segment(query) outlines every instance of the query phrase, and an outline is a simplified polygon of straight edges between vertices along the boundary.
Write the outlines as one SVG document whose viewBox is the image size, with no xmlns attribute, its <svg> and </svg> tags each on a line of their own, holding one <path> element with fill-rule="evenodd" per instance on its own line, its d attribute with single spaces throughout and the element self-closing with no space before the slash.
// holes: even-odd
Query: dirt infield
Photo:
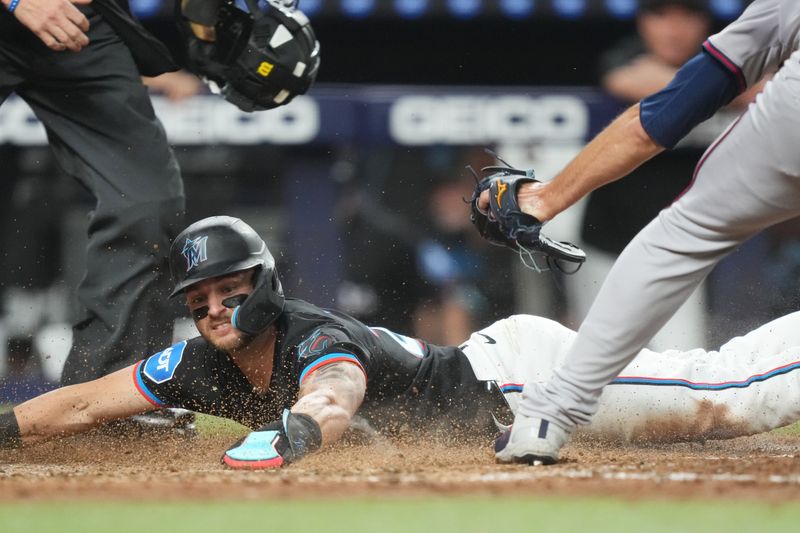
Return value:
<svg viewBox="0 0 800 533">
<path fill-rule="evenodd" d="M 231 438 L 161 439 L 150 438 L 138 439 L 93 435 L 66 439 L 23 450 L 0 451 L 0 502 L 43 500 L 252 500 L 284 498 L 479 494 L 619 496 L 634 499 L 664 498 L 685 499 L 741 499 L 776 502 L 796 500 L 800 497 L 800 437 L 767 435 L 723 441 L 652 446 L 601 444 L 579 440 L 566 448 L 562 465 L 539 467 L 495 465 L 488 444 L 416 443 L 383 441 L 370 444 L 342 444 L 321 452 L 283 470 L 264 472 L 228 472 L 219 463 L 220 452 L 229 445 Z"/>
</svg>

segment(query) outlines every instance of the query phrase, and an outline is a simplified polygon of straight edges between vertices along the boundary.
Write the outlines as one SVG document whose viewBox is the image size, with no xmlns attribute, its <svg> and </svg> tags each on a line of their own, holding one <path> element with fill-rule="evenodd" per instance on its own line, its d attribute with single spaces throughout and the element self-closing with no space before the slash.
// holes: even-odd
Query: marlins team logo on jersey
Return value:
<svg viewBox="0 0 800 533">
<path fill-rule="evenodd" d="M 187 272 L 194 267 L 207 260 L 207 236 L 202 236 L 195 239 L 191 239 L 187 238 L 181 253 L 187 259 Z"/>
<path fill-rule="evenodd" d="M 331 336 L 322 332 L 321 328 L 314 331 L 308 338 L 298 345 L 297 351 L 299 360 L 300 360 L 320 354 L 327 350 L 329 346 L 333 345 L 335 341 Z"/>
</svg>

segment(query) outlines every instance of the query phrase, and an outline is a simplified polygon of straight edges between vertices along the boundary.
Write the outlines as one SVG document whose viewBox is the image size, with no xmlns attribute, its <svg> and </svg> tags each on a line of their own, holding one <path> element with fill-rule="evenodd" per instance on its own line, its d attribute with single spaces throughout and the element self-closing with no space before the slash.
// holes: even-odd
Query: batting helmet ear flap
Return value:
<svg viewBox="0 0 800 533">
<path fill-rule="evenodd" d="M 231 323 L 236 329 L 251 335 L 256 335 L 262 332 L 277 319 L 283 311 L 285 300 L 281 283 L 274 268 L 260 267 L 255 275 L 254 288 L 250 295 L 235 309 L 231 318 Z"/>
</svg>

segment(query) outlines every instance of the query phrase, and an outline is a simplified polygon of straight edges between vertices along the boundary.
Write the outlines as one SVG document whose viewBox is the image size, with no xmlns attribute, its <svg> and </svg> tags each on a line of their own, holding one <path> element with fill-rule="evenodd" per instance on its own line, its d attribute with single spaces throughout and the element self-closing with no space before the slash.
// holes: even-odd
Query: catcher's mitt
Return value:
<svg viewBox="0 0 800 533">
<path fill-rule="evenodd" d="M 520 185 L 524 183 L 537 182 L 533 170 L 522 170 L 509 167 L 491 166 L 482 169 L 488 176 L 478 181 L 471 199 L 471 220 L 482 236 L 494 244 L 508 247 L 519 252 L 524 264 L 537 271 L 548 270 L 539 266 L 535 259 L 535 255 L 544 255 L 548 266 L 553 265 L 560 270 L 567 273 L 575 273 L 585 260 L 587 255 L 578 247 L 568 242 L 555 241 L 541 234 L 542 222 L 521 210 L 517 201 L 517 192 Z M 484 190 L 489 190 L 490 203 L 488 212 L 484 212 L 480 209 L 478 201 Z M 576 265 L 575 269 L 568 271 L 562 267 L 563 261 Z"/>
</svg>

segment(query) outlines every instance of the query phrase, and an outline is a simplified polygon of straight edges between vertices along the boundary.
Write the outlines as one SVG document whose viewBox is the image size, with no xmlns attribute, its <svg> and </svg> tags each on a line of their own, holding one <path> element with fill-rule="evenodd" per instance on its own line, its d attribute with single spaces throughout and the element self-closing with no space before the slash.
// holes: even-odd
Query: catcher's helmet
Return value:
<svg viewBox="0 0 800 533">
<path fill-rule="evenodd" d="M 247 112 L 274 108 L 289 103 L 295 96 L 306 93 L 316 77 L 320 64 L 320 46 L 305 14 L 298 10 L 288 9 L 271 2 L 266 12 L 260 10 L 255 2 L 249 1 L 250 13 L 244 12 L 229 1 L 222 1 L 216 14 L 213 28 L 214 40 L 210 41 L 199 37 L 183 14 L 178 18 L 187 40 L 187 58 L 189 70 L 214 83 L 226 100 Z"/>
<path fill-rule="evenodd" d="M 171 274 L 175 286 L 171 296 L 179 295 L 190 286 L 201 281 L 257 267 L 258 271 L 255 278 L 253 292 L 235 309 L 232 324 L 246 333 L 256 334 L 262 331 L 282 313 L 285 299 L 275 266 L 275 261 L 262 238 L 249 225 L 237 218 L 226 216 L 214 216 L 195 222 L 180 233 L 172 243 L 169 256 Z"/>
</svg>

